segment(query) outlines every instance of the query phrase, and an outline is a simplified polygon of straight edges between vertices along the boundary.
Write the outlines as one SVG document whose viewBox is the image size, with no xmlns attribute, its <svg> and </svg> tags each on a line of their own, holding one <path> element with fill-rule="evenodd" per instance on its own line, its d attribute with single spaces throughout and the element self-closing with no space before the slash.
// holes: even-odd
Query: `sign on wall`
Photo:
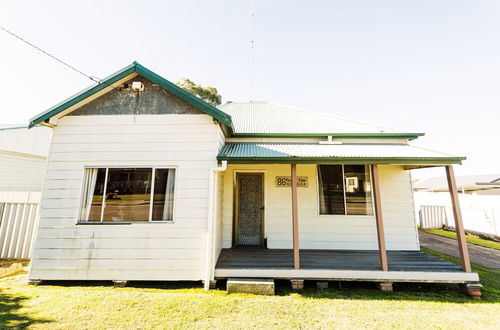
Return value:
<svg viewBox="0 0 500 330">
<path fill-rule="evenodd" d="M 275 181 L 275 186 L 278 187 L 291 187 L 291 176 L 276 176 Z M 308 177 L 306 176 L 298 176 L 297 179 L 297 187 L 308 187 Z"/>
</svg>

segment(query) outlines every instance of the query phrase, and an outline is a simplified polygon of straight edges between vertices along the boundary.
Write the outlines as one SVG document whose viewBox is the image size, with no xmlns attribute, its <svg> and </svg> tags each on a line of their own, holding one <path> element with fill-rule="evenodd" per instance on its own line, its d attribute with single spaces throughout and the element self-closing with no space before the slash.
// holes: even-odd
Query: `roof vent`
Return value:
<svg viewBox="0 0 500 330">
<path fill-rule="evenodd" d="M 328 137 L 327 141 L 320 141 L 319 144 L 326 145 L 341 145 L 342 143 L 342 141 L 338 141 L 337 139 L 337 141 L 333 140 L 333 138 L 332 136 L 328 136 Z"/>
<path fill-rule="evenodd" d="M 133 83 L 132 81 L 132 85 L 131 87 L 133 91 L 138 92 L 143 92 L 144 90 L 144 84 L 142 82 L 138 81 L 134 81 Z"/>
</svg>

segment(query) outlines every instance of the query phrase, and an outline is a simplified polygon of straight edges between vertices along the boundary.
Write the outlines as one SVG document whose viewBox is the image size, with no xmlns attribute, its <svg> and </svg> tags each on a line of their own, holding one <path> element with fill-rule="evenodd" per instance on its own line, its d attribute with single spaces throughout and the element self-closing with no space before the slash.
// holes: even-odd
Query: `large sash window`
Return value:
<svg viewBox="0 0 500 330">
<path fill-rule="evenodd" d="M 373 214 L 369 165 L 318 165 L 319 194 L 320 208 L 320 214 L 325 215 L 369 215 Z"/>
<path fill-rule="evenodd" d="M 80 220 L 85 221 L 114 222 L 149 221 L 173 221 L 174 192 L 175 184 L 175 169 L 171 168 L 120 168 L 110 167 L 108 168 L 87 168 L 85 173 L 84 190 Z"/>
</svg>

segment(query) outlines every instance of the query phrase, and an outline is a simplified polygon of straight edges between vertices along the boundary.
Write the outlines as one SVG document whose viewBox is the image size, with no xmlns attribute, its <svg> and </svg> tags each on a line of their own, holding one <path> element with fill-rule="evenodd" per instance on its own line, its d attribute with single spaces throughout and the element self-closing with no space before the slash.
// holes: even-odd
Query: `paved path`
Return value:
<svg viewBox="0 0 500 330">
<path fill-rule="evenodd" d="M 456 240 L 420 231 L 419 230 L 420 245 L 423 247 L 434 250 L 438 252 L 460 258 L 458 246 Z M 471 262 L 473 263 L 500 270 L 500 250 L 491 249 L 467 243 Z"/>
</svg>

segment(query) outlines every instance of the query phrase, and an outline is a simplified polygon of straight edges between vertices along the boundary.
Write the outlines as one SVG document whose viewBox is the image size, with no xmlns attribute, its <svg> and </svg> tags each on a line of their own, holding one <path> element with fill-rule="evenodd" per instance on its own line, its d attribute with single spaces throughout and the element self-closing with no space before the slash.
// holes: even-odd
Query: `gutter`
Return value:
<svg viewBox="0 0 500 330">
<path fill-rule="evenodd" d="M 215 173 L 218 172 L 224 172 L 227 168 L 227 161 L 223 160 L 220 167 L 215 167 L 210 169 L 209 188 L 208 203 L 208 217 L 207 232 L 206 247 L 205 272 L 204 289 L 209 291 L 210 287 L 210 283 L 212 279 L 213 260 L 213 245 L 215 209 L 214 207 L 215 203 L 214 199 Z"/>
</svg>

